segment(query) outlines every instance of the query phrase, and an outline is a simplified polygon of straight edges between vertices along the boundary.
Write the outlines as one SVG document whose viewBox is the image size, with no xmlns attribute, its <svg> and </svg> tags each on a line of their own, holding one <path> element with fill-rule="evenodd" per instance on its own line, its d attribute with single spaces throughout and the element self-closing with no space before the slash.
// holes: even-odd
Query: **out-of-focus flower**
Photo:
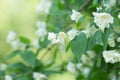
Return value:
<svg viewBox="0 0 120 80">
<path fill-rule="evenodd" d="M 67 69 L 68 71 L 73 73 L 76 72 L 76 65 L 71 62 L 70 61 L 67 65 Z"/>
<path fill-rule="evenodd" d="M 64 39 L 66 38 L 66 34 L 63 32 L 59 32 L 57 36 L 57 42 L 64 44 Z"/>
<path fill-rule="evenodd" d="M 7 36 L 7 43 L 10 43 L 16 39 L 16 33 L 12 31 L 9 31 L 8 35 Z"/>
<path fill-rule="evenodd" d="M 36 23 L 38 30 L 37 28 L 36 35 L 37 36 L 43 38 L 46 34 L 47 36 L 46 23 L 43 21 L 39 21 Z"/>
<path fill-rule="evenodd" d="M 96 55 L 94 51 L 88 50 L 90 51 L 87 51 L 88 56 L 91 58 L 95 58 Z"/>
<path fill-rule="evenodd" d="M 120 42 L 120 37 L 118 37 L 117 40 L 117 42 Z"/>
<path fill-rule="evenodd" d="M 45 29 L 46 27 L 46 23 L 43 21 L 37 21 L 36 24 L 37 28 L 40 28 L 43 29 L 41 28 Z"/>
<path fill-rule="evenodd" d="M 118 17 L 120 20 L 120 14 L 119 12 Z"/>
<path fill-rule="evenodd" d="M 111 26 L 108 24 L 112 24 L 114 21 L 113 17 L 109 14 L 107 13 L 101 13 L 93 12 L 94 17 L 94 21 L 99 28 L 100 28 L 103 32 L 105 28 L 109 28 Z"/>
<path fill-rule="evenodd" d="M 78 31 L 76 29 L 72 29 L 67 32 L 69 39 L 70 40 L 74 39 Z"/>
<path fill-rule="evenodd" d="M 35 48 L 39 48 L 40 47 L 39 44 L 39 39 L 35 38 L 32 42 L 32 44 Z"/>
<path fill-rule="evenodd" d="M 63 32 L 59 32 L 58 34 L 52 33 L 54 32 L 49 32 L 48 35 L 48 40 L 50 40 L 52 44 L 59 43 L 64 44 L 64 39 L 66 38 L 66 34 Z"/>
<path fill-rule="evenodd" d="M 3 64 L 0 65 L 0 70 L 5 71 L 7 69 L 7 65 L 3 63 Z"/>
<path fill-rule="evenodd" d="M 103 6 L 107 8 L 105 9 L 110 9 L 112 7 L 116 5 L 116 0 L 105 0 L 108 2 L 104 3 L 103 2 Z"/>
<path fill-rule="evenodd" d="M 83 54 L 81 57 L 82 63 L 92 66 L 93 62 L 92 61 L 87 55 Z"/>
<path fill-rule="evenodd" d="M 72 10 L 71 20 L 73 20 L 77 22 L 78 22 L 78 21 L 82 16 L 82 14 L 81 13 L 74 10 Z"/>
<path fill-rule="evenodd" d="M 49 14 L 49 11 L 52 5 L 52 2 L 48 0 L 41 0 L 36 9 L 37 13 L 41 14 L 42 13 Z"/>
<path fill-rule="evenodd" d="M 10 75 L 5 75 L 5 80 L 13 80 L 12 76 Z"/>
<path fill-rule="evenodd" d="M 47 76 L 41 73 L 37 72 L 33 72 L 33 76 L 34 80 L 43 80 L 47 78 Z"/>
<path fill-rule="evenodd" d="M 101 6 L 96 8 L 97 12 L 98 12 L 102 10 L 102 7 Z"/>
<path fill-rule="evenodd" d="M 83 64 L 81 63 L 77 63 L 76 66 L 77 69 L 82 70 L 83 68 Z"/>
<path fill-rule="evenodd" d="M 48 40 L 50 40 L 52 44 L 55 44 L 56 43 L 57 35 L 55 33 L 51 32 L 49 32 L 48 35 Z"/>
<path fill-rule="evenodd" d="M 115 45 L 114 34 L 112 32 L 108 38 L 108 43 L 110 47 L 115 47 L 116 43 Z"/>
<path fill-rule="evenodd" d="M 120 54 L 115 50 L 110 50 L 108 51 L 103 51 L 103 56 L 105 60 L 106 63 L 113 63 L 120 62 Z"/>
<path fill-rule="evenodd" d="M 116 44 L 115 43 L 114 39 L 108 38 L 108 43 L 110 47 L 115 47 Z"/>
</svg>

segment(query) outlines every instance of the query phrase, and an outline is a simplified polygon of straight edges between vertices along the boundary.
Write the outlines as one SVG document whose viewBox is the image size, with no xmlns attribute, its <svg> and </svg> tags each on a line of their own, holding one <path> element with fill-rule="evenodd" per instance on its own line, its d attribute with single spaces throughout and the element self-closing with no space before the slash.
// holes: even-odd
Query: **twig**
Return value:
<svg viewBox="0 0 120 80">
<path fill-rule="evenodd" d="M 48 49 L 44 52 L 46 53 L 43 53 L 43 54 L 40 59 L 41 59 L 42 61 L 45 56 L 55 45 L 50 46 L 52 47 L 46 48 Z"/>
<path fill-rule="evenodd" d="M 79 11 L 83 10 L 92 0 L 88 0 L 80 7 Z"/>
</svg>

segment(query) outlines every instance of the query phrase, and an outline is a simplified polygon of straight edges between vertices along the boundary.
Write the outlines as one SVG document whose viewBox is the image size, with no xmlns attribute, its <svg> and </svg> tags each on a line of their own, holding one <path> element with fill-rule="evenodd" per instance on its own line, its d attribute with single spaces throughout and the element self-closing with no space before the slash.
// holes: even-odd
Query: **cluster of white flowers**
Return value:
<svg viewBox="0 0 120 80">
<path fill-rule="evenodd" d="M 4 80 L 13 80 L 12 76 L 7 74 L 6 76 L 5 74 Z"/>
<path fill-rule="evenodd" d="M 100 28 L 103 32 L 105 28 L 109 28 L 111 23 L 112 25 L 114 21 L 114 20 L 112 16 L 110 14 L 103 12 L 105 13 L 101 13 L 94 12 L 93 11 L 94 21 L 99 28 Z"/>
<path fill-rule="evenodd" d="M 69 40 L 70 40 L 74 39 L 78 31 L 79 30 L 73 29 L 72 29 L 68 31 L 67 34 L 69 36 Z"/>
<path fill-rule="evenodd" d="M 25 49 L 26 45 L 27 44 L 22 43 L 17 36 L 15 32 L 11 31 L 8 33 L 7 39 L 7 43 L 9 43 L 15 51 L 17 49 L 20 47 L 21 49 Z"/>
<path fill-rule="evenodd" d="M 116 44 L 115 43 L 114 37 L 113 33 L 111 33 L 108 39 L 108 43 L 110 47 L 115 47 Z"/>
<path fill-rule="evenodd" d="M 41 73 L 37 72 L 33 72 L 33 76 L 34 80 L 43 80 L 47 78 L 47 76 Z"/>
<path fill-rule="evenodd" d="M 45 35 L 47 35 L 46 24 L 44 21 L 37 21 L 36 25 L 38 29 L 37 28 L 36 35 L 37 36 L 41 38 L 44 38 Z"/>
<path fill-rule="evenodd" d="M 72 10 L 71 20 L 73 20 L 77 22 L 79 21 L 79 20 L 82 16 L 82 14 L 81 13 L 74 10 Z"/>
<path fill-rule="evenodd" d="M 111 50 L 107 51 L 103 51 L 103 56 L 106 63 L 113 63 L 120 62 L 120 53 L 115 50 Z"/>
<path fill-rule="evenodd" d="M 67 67 L 67 71 L 68 71 L 72 73 L 74 73 L 78 70 L 80 70 L 85 77 L 87 77 L 89 73 L 90 69 L 91 68 L 85 67 L 84 68 L 83 63 L 79 63 L 75 64 L 71 62 L 68 62 Z"/>
<path fill-rule="evenodd" d="M 59 32 L 58 34 L 52 33 L 54 32 L 49 32 L 48 35 L 48 40 L 50 40 L 52 44 L 54 44 L 59 43 L 64 44 L 64 39 L 66 38 L 66 34 L 63 32 Z"/>
<path fill-rule="evenodd" d="M 3 63 L 3 64 L 0 65 L 0 70 L 2 71 L 6 71 L 7 67 L 7 65 Z"/>
<path fill-rule="evenodd" d="M 49 14 L 49 11 L 52 5 L 52 2 L 48 0 L 40 0 L 40 2 L 37 7 L 36 9 L 37 13 L 41 14 L 42 13 Z"/>
</svg>

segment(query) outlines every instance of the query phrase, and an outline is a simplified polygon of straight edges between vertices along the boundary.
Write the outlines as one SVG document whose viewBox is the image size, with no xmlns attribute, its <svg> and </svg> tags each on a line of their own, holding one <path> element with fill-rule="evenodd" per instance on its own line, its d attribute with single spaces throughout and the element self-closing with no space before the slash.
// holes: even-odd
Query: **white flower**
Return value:
<svg viewBox="0 0 120 80">
<path fill-rule="evenodd" d="M 120 62 L 120 55 L 117 51 L 113 50 L 108 50 L 110 51 L 103 51 L 103 56 L 105 60 L 106 63 L 113 63 Z"/>
<path fill-rule="evenodd" d="M 71 20 L 75 20 L 77 23 L 78 21 L 82 16 L 81 13 L 78 12 L 74 10 L 72 10 Z"/>
<path fill-rule="evenodd" d="M 49 14 L 49 11 L 52 5 L 52 2 L 48 0 L 41 0 L 36 9 L 37 13 L 40 13 L 38 14 L 42 13 Z"/>
<path fill-rule="evenodd" d="M 75 64 L 74 64 L 71 62 L 70 61 L 67 65 L 67 69 L 68 71 L 73 73 L 76 72 L 76 68 Z"/>
<path fill-rule="evenodd" d="M 33 76 L 34 80 L 43 80 L 47 78 L 47 76 L 41 73 L 37 72 L 33 72 Z"/>
<path fill-rule="evenodd" d="M 118 17 L 120 20 L 120 14 L 119 12 Z"/>
<path fill-rule="evenodd" d="M 52 33 L 54 32 L 49 32 L 48 35 L 48 40 L 49 40 L 53 43 L 51 44 L 59 43 L 64 44 L 64 39 L 66 38 L 66 34 L 63 32 L 59 32 L 58 34 Z"/>
<path fill-rule="evenodd" d="M 13 41 L 9 44 L 12 46 L 13 50 L 17 50 L 20 46 L 20 41 L 18 40 L 14 40 L 16 41 Z"/>
<path fill-rule="evenodd" d="M 55 33 L 51 32 L 49 32 L 48 35 L 48 40 L 50 40 L 52 44 L 55 44 L 56 43 L 57 35 Z"/>
<path fill-rule="evenodd" d="M 116 5 L 116 0 L 109 0 L 105 3 L 102 3 L 105 5 L 102 5 L 106 7 L 106 9 L 108 9 Z"/>
<path fill-rule="evenodd" d="M 12 31 L 9 31 L 7 38 L 7 43 L 10 43 L 16 39 L 16 33 Z"/>
<path fill-rule="evenodd" d="M 108 38 L 108 43 L 110 47 L 115 47 L 116 44 L 115 43 L 114 39 Z"/>
<path fill-rule="evenodd" d="M 95 58 L 96 55 L 94 51 L 89 51 L 91 50 L 87 51 L 87 55 L 88 54 L 90 58 Z"/>
<path fill-rule="evenodd" d="M 117 40 L 117 42 L 120 42 L 120 37 L 118 37 Z"/>
<path fill-rule="evenodd" d="M 114 22 L 113 18 L 110 14 L 106 13 L 101 13 L 93 12 L 94 17 L 94 21 L 99 28 L 100 28 L 103 32 L 105 28 L 109 28 L 109 24 L 112 24 Z"/>
<path fill-rule="evenodd" d="M 7 69 L 7 65 L 5 64 L 1 64 L 0 66 L 0 70 L 5 71 Z"/>
<path fill-rule="evenodd" d="M 39 48 L 40 47 L 39 44 L 39 39 L 35 38 L 32 42 L 32 44 L 35 48 Z"/>
<path fill-rule="evenodd" d="M 12 76 L 9 75 L 5 75 L 5 80 L 13 80 Z"/>
<path fill-rule="evenodd" d="M 69 41 L 70 40 L 74 39 L 78 31 L 74 29 L 72 29 L 67 32 L 67 33 L 69 37 Z"/>
<path fill-rule="evenodd" d="M 57 42 L 64 44 L 64 39 L 66 38 L 66 34 L 63 32 L 59 32 L 57 36 Z"/>
<path fill-rule="evenodd" d="M 98 12 L 102 10 L 102 7 L 101 6 L 96 8 L 97 12 Z"/>
<path fill-rule="evenodd" d="M 36 36 L 41 37 L 41 38 L 45 36 L 46 34 L 47 36 L 47 33 L 46 29 L 43 29 L 39 28 L 36 32 Z"/>
<path fill-rule="evenodd" d="M 45 29 L 46 27 L 46 23 L 43 21 L 37 21 L 36 24 L 37 28 Z"/>
<path fill-rule="evenodd" d="M 83 64 L 82 63 L 78 63 L 77 65 L 76 63 L 76 68 L 80 70 L 84 69 L 83 68 Z"/>
<path fill-rule="evenodd" d="M 92 66 L 93 62 L 91 60 L 87 55 L 83 54 L 81 57 L 82 63 Z"/>
</svg>

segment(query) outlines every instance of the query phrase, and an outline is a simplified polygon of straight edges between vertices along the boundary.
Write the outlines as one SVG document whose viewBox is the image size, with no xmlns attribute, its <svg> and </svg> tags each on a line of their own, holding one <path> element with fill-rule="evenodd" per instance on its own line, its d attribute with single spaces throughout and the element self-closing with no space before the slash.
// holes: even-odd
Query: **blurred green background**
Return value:
<svg viewBox="0 0 120 80">
<path fill-rule="evenodd" d="M 12 52 L 12 48 L 6 43 L 6 38 L 9 31 L 12 30 L 16 32 L 19 37 L 21 35 L 27 37 L 31 39 L 35 36 L 36 27 L 35 23 L 36 24 L 37 19 L 38 15 L 35 10 L 37 5 L 40 0 L 0 0 L 0 60 L 2 60 L 2 58 L 3 58 L 11 52 Z M 75 80 L 75 76 L 72 73 L 66 72 L 63 74 L 55 74 L 49 77 L 49 80 L 69 80 L 67 79 L 71 80 Z"/>
<path fill-rule="evenodd" d="M 11 47 L 6 43 L 6 37 L 9 31 L 11 30 L 15 31 L 18 35 L 22 35 L 28 37 L 28 38 L 32 38 L 35 34 L 35 24 L 37 20 L 37 14 L 35 10 L 37 3 L 38 5 L 39 0 L 0 0 L 0 56 L 4 56 L 11 51 Z"/>
</svg>

